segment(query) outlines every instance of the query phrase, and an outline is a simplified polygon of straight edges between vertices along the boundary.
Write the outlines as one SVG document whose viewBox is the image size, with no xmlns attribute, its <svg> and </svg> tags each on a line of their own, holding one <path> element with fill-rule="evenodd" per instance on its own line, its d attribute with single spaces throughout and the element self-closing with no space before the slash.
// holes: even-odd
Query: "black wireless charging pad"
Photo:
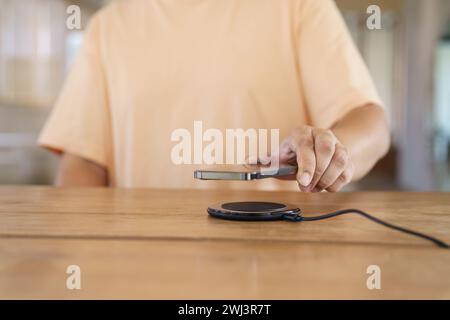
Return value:
<svg viewBox="0 0 450 320">
<path fill-rule="evenodd" d="M 211 216 L 222 219 L 248 221 L 267 221 L 284 219 L 287 215 L 296 217 L 295 216 L 299 215 L 301 211 L 298 207 L 292 205 L 279 203 L 269 202 L 247 201 L 243 202 L 231 202 L 210 206 L 207 211 Z"/>
<path fill-rule="evenodd" d="M 283 220 L 299 222 L 302 221 L 314 221 L 326 219 L 349 213 L 358 214 L 380 225 L 422 238 L 432 242 L 438 246 L 444 248 L 449 248 L 449 245 L 441 240 L 422 233 L 391 224 L 375 217 L 359 209 L 343 209 L 328 213 L 307 217 L 302 217 L 300 208 L 288 204 L 269 202 L 247 201 L 249 202 L 231 202 L 210 206 L 207 211 L 213 217 L 222 219 L 246 221 L 264 221 Z"/>
</svg>

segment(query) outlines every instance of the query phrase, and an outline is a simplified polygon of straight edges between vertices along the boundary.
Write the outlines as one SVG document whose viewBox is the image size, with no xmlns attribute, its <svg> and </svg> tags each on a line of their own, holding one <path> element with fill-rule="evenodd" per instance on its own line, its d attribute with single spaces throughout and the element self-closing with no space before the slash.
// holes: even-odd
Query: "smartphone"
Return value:
<svg viewBox="0 0 450 320">
<path fill-rule="evenodd" d="M 296 174 L 297 170 L 297 166 L 285 165 L 280 166 L 277 168 L 272 168 L 259 165 L 243 165 L 236 168 L 232 168 L 227 166 L 228 170 L 194 170 L 194 178 L 204 180 L 233 180 L 246 181 L 255 180 L 273 177 L 286 176 Z"/>
</svg>

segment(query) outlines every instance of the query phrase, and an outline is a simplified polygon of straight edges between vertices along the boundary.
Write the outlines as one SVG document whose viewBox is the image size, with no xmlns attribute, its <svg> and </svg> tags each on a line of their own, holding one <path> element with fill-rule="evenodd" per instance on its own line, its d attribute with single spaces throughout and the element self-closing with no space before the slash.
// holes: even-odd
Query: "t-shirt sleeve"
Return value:
<svg viewBox="0 0 450 320">
<path fill-rule="evenodd" d="M 371 103 L 379 106 L 383 106 L 367 67 L 353 41 L 345 23 L 334 1 L 330 0 L 303 0 L 299 9 L 300 13 L 297 28 L 299 70 L 306 103 L 311 125 L 323 128 L 329 128 L 352 109 Z"/>
<path fill-rule="evenodd" d="M 94 17 L 87 28 L 82 46 L 71 68 L 62 90 L 38 140 L 39 145 L 57 153 L 65 152 L 74 154 L 97 163 L 106 167 L 108 163 L 108 151 L 111 147 L 110 128 L 110 119 L 105 78 L 100 51 L 100 32 L 98 18 Z"/>
</svg>

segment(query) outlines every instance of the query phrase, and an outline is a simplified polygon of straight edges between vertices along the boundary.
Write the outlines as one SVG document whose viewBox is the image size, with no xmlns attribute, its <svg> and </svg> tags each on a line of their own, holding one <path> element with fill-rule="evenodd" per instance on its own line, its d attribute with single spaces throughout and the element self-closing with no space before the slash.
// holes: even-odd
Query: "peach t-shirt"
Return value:
<svg viewBox="0 0 450 320">
<path fill-rule="evenodd" d="M 254 182 L 208 182 L 193 180 L 193 166 L 173 164 L 170 153 L 176 142 L 170 141 L 174 129 L 185 128 L 192 132 L 194 120 L 202 120 L 204 129 L 246 128 L 279 128 L 281 140 L 295 127 L 304 124 L 327 128 L 353 108 L 369 103 L 381 104 L 370 76 L 333 1 L 326 0 L 129 0 L 115 3 L 102 10 L 93 17 L 87 29 L 84 42 L 49 119 L 39 138 L 39 144 L 55 151 L 73 153 L 107 167 L 113 186 L 126 187 L 192 188 L 221 187 L 272 189 L 296 189 L 296 183 L 270 179 Z"/>
</svg>

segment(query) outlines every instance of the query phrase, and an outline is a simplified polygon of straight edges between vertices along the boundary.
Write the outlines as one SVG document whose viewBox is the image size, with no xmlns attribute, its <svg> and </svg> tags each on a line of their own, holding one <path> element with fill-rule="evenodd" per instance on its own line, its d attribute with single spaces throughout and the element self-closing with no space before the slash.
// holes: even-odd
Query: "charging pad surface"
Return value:
<svg viewBox="0 0 450 320">
<path fill-rule="evenodd" d="M 218 204 L 208 207 L 208 213 L 212 216 L 218 218 L 232 220 L 257 221 L 266 221 L 283 219 L 284 216 L 289 215 L 296 216 L 301 213 L 298 207 L 288 204 L 270 202 L 248 201 L 243 202 L 231 202 Z"/>
</svg>

